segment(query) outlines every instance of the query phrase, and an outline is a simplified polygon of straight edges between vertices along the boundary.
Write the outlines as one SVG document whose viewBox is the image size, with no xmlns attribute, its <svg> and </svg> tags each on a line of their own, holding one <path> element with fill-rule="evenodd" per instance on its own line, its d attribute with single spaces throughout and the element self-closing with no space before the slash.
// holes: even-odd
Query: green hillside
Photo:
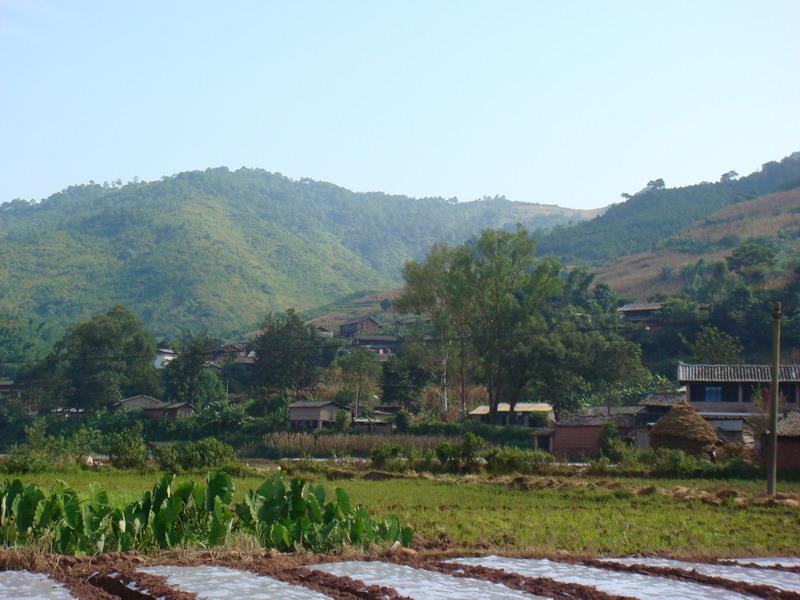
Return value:
<svg viewBox="0 0 800 600">
<path fill-rule="evenodd" d="M 36 204 L 18 200 L 0 206 L 0 315 L 14 314 L 14 322 L 27 329 L 42 321 L 59 328 L 118 302 L 130 306 L 156 335 L 176 335 L 185 329 L 205 329 L 216 334 L 229 335 L 252 329 L 267 309 L 312 309 L 358 291 L 386 289 L 398 285 L 404 260 L 422 257 L 435 242 L 460 242 L 484 228 L 506 226 L 521 221 L 532 229 L 579 221 L 595 213 L 496 198 L 459 204 L 439 198 L 418 199 L 374 193 L 355 193 L 335 185 L 305 179 L 297 181 L 261 170 L 220 168 L 180 174 L 151 183 L 132 183 L 119 187 L 92 185 L 73 186 Z"/>
<path fill-rule="evenodd" d="M 539 252 L 557 255 L 567 260 L 599 262 L 653 249 L 663 240 L 694 225 L 707 216 L 727 206 L 768 194 L 800 187 L 800 151 L 778 162 L 767 162 L 760 171 L 738 179 L 667 189 L 651 189 L 637 193 L 624 202 L 610 207 L 603 215 L 573 227 L 557 228 L 540 239 Z"/>
</svg>

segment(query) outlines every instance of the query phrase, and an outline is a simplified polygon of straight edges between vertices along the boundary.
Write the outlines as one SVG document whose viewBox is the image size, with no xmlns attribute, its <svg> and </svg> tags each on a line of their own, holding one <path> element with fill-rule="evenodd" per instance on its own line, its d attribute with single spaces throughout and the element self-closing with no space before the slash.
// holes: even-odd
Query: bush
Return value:
<svg viewBox="0 0 800 600">
<path fill-rule="evenodd" d="M 402 447 L 396 444 L 390 444 L 387 442 L 373 449 L 370 454 L 370 460 L 374 468 L 384 468 L 388 462 L 401 456 L 403 452 Z"/>
<path fill-rule="evenodd" d="M 213 438 L 206 438 L 197 442 L 192 442 L 177 446 L 163 446 L 156 449 L 155 458 L 161 470 L 174 473 L 180 470 L 193 470 L 234 466 L 238 460 L 234 449 L 230 446 Z"/>
<path fill-rule="evenodd" d="M 487 472 L 495 474 L 519 473 L 523 474 L 540 473 L 555 461 L 554 457 L 547 452 L 536 450 L 524 450 L 511 447 L 491 448 L 485 455 Z"/>
<path fill-rule="evenodd" d="M 610 457 L 608 458 L 617 463 L 621 458 L 616 455 L 616 449 L 614 446 L 614 441 L 621 441 L 621 439 L 617 425 L 613 422 L 610 421 L 602 425 L 598 440 L 602 455 Z"/>
<path fill-rule="evenodd" d="M 119 468 L 142 469 L 146 468 L 149 452 L 142 437 L 142 423 L 137 423 L 133 427 L 127 428 L 118 433 L 112 433 L 108 435 L 109 443 L 109 453 L 115 466 Z"/>
</svg>

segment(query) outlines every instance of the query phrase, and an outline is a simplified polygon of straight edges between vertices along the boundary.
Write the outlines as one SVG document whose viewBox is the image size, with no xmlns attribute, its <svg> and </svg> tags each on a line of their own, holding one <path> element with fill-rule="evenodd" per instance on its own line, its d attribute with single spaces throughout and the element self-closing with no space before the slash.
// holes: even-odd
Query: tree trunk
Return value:
<svg viewBox="0 0 800 600">
<path fill-rule="evenodd" d="M 445 351 L 442 356 L 442 395 L 441 406 L 440 408 L 442 417 L 445 421 L 447 419 L 448 403 L 448 394 L 447 371 L 448 356 Z"/>
</svg>

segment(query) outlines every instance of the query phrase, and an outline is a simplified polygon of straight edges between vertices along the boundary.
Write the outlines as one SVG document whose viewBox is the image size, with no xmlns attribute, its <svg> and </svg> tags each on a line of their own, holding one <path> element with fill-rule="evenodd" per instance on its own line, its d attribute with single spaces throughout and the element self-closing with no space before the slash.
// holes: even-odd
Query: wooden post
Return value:
<svg viewBox="0 0 800 600">
<path fill-rule="evenodd" d="M 775 302 L 773 310 L 773 337 L 772 370 L 769 413 L 769 447 L 767 471 L 767 492 L 768 496 L 774 496 L 776 492 L 777 460 L 777 445 L 778 441 L 777 430 L 777 418 L 779 397 L 780 343 L 781 302 Z"/>
</svg>

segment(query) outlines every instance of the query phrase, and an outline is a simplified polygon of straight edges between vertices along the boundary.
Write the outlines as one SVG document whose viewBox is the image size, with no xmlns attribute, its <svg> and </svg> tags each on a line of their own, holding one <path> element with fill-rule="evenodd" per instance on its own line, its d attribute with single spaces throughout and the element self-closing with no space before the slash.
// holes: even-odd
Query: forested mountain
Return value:
<svg viewBox="0 0 800 600">
<path fill-rule="evenodd" d="M 73 186 L 38 203 L 18 200 L 0 205 L 0 338 L 14 339 L 45 322 L 53 331 L 119 302 L 131 308 L 156 335 L 179 335 L 182 329 L 202 329 L 225 336 L 251 329 L 268 309 L 310 309 L 359 291 L 397 287 L 404 260 L 422 257 L 435 242 L 457 243 L 487 227 L 505 227 L 521 221 L 531 229 L 575 222 L 597 213 L 495 198 L 461 204 L 440 198 L 419 199 L 375 193 L 356 193 L 331 184 L 304 179 L 297 181 L 261 170 L 219 168 L 183 173 L 154 182 L 112 186 L 96 184 Z"/>
<path fill-rule="evenodd" d="M 800 255 L 800 187 L 789 191 L 776 193 L 732 205 L 705 217 L 695 225 L 655 244 L 655 249 L 622 257 L 597 269 L 597 278 L 607 283 L 617 292 L 630 299 L 644 300 L 657 294 L 675 294 L 685 289 L 703 266 L 728 258 L 745 242 L 756 242 L 772 254 L 771 268 L 764 273 L 766 287 L 780 287 L 786 284 L 786 274 L 797 266 Z"/>
<path fill-rule="evenodd" d="M 653 181 L 642 191 L 630 197 L 624 202 L 611 206 L 600 217 L 571 227 L 560 227 L 541 237 L 539 245 L 540 253 L 553 254 L 567 260 L 599 262 L 655 248 L 665 239 L 696 224 L 705 217 L 727 206 L 768 194 L 800 187 L 800 151 L 778 162 L 769 162 L 763 165 L 761 170 L 739 179 L 732 173 L 726 173 L 718 183 L 705 183 L 679 188 L 664 188 L 661 180 Z"/>
</svg>

